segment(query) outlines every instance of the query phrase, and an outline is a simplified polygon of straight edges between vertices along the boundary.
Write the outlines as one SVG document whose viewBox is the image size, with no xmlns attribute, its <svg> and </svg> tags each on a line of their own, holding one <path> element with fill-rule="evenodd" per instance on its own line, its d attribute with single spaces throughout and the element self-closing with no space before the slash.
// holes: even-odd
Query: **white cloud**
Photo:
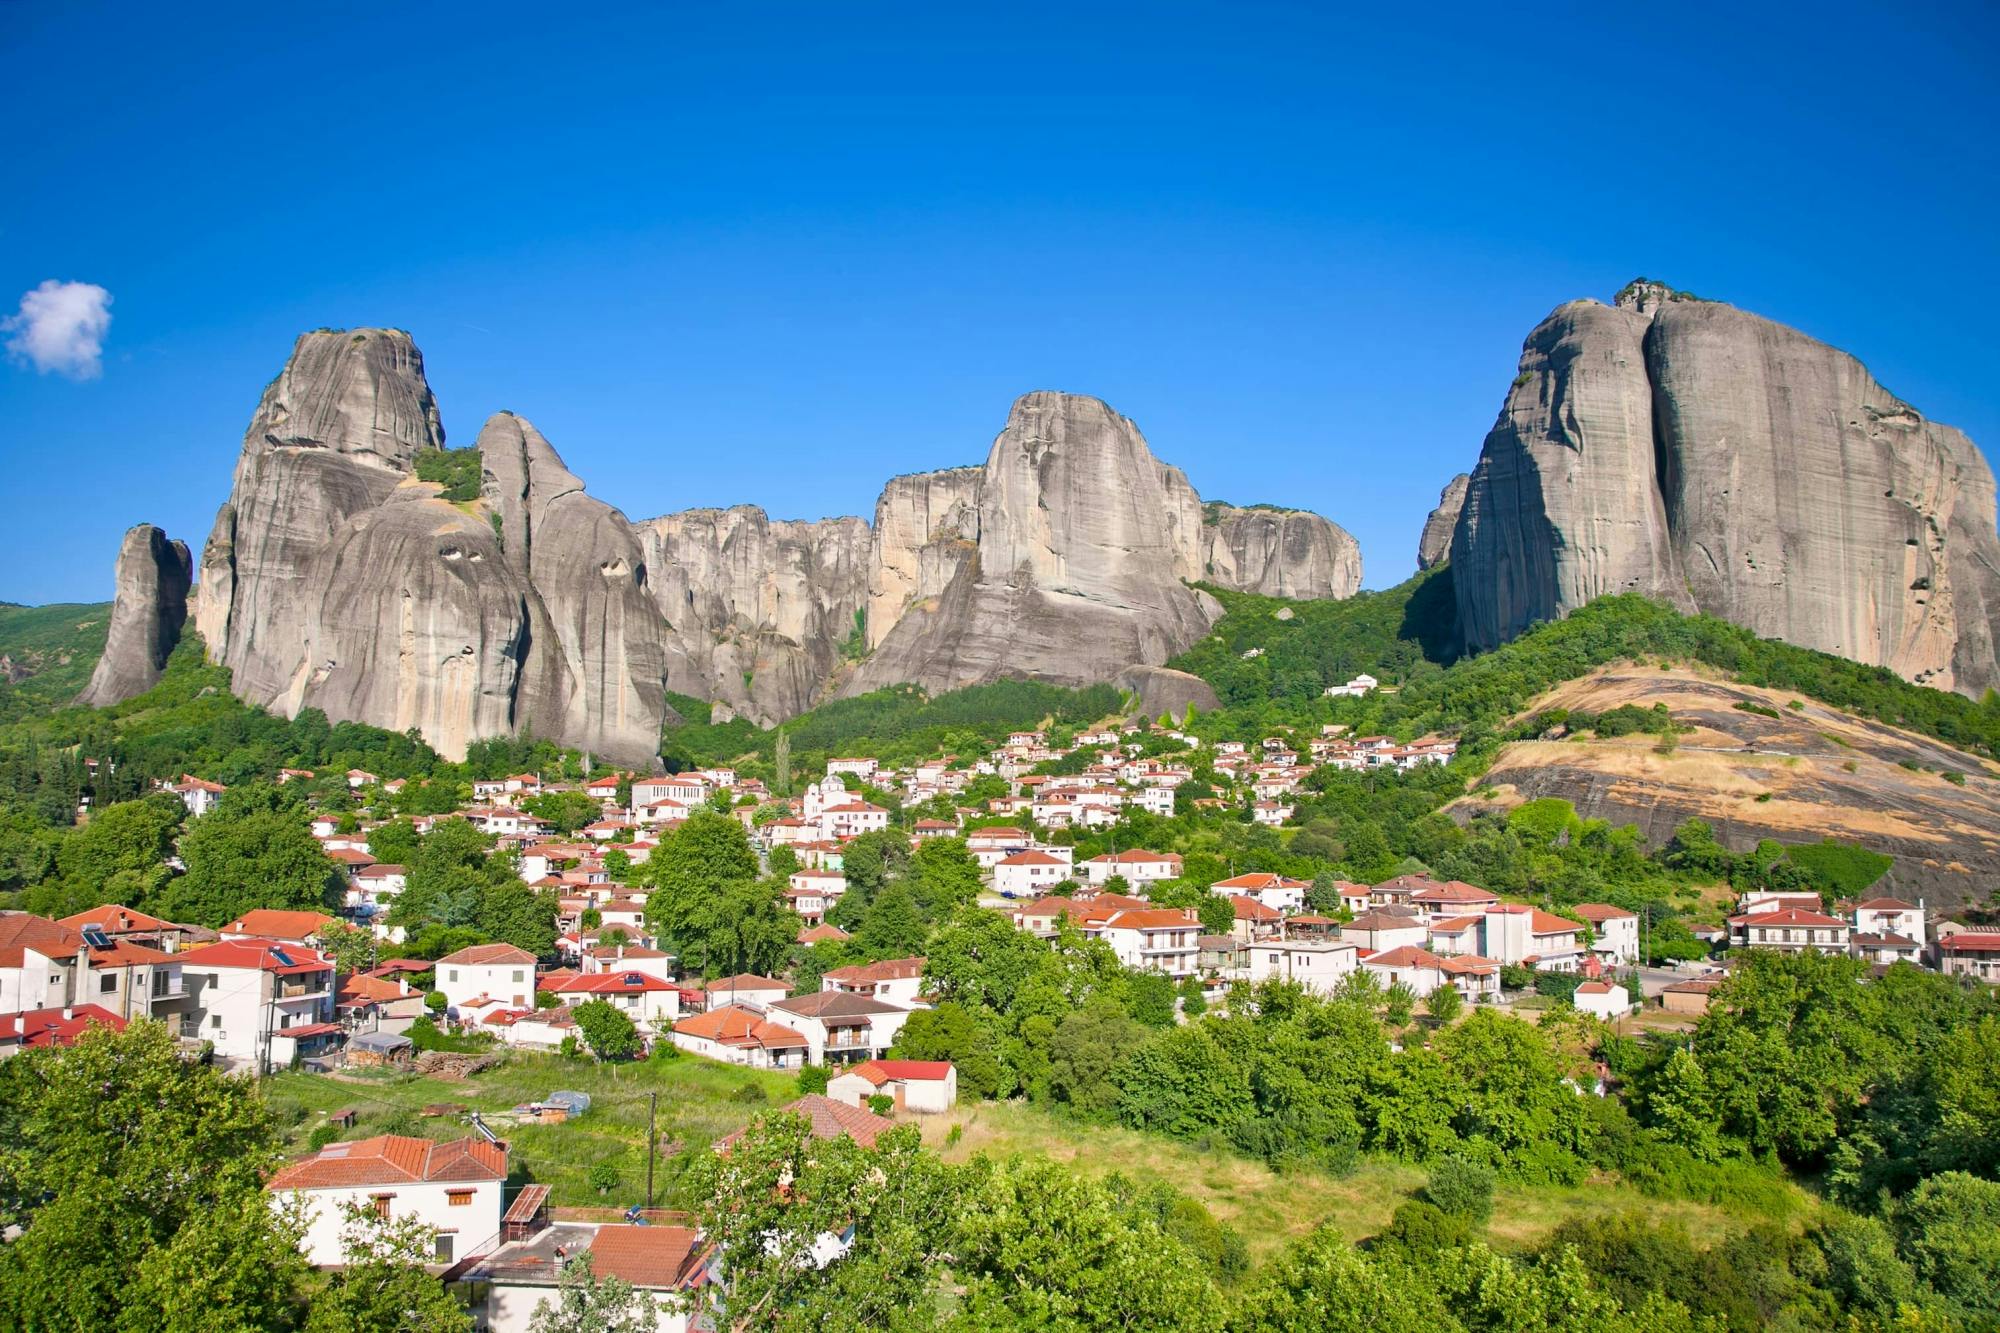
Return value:
<svg viewBox="0 0 2000 1333">
<path fill-rule="evenodd" d="M 57 372 L 76 379 L 95 379 L 100 373 L 103 340 L 112 319 L 109 309 L 113 297 L 105 288 L 91 283 L 61 282 L 50 279 L 22 296 L 18 313 L 0 321 L 0 331 L 12 335 L 7 341 L 8 352 L 18 361 L 30 363 L 41 373 Z"/>
</svg>

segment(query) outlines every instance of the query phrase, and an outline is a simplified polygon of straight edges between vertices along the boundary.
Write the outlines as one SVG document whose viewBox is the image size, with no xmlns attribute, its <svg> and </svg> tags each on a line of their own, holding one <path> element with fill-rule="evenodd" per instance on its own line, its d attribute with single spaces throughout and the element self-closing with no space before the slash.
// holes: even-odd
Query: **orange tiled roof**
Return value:
<svg viewBox="0 0 2000 1333">
<path fill-rule="evenodd" d="M 508 1172 L 507 1149 L 474 1136 L 448 1142 L 396 1135 L 383 1135 L 367 1139 L 332 1144 L 313 1155 L 279 1170 L 267 1183 L 268 1190 L 347 1188 L 414 1182 L 474 1183 L 504 1180 Z"/>
</svg>

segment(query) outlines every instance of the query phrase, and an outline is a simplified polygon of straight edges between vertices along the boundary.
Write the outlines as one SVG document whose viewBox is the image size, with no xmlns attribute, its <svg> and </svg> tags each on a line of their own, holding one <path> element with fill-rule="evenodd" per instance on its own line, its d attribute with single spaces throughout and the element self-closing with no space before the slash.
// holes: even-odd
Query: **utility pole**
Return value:
<svg viewBox="0 0 2000 1333">
<path fill-rule="evenodd" d="M 657 1091 L 648 1094 L 649 1098 L 646 1206 L 648 1211 L 652 1210 L 654 1198 L 654 1184 L 656 1129 Z"/>
</svg>

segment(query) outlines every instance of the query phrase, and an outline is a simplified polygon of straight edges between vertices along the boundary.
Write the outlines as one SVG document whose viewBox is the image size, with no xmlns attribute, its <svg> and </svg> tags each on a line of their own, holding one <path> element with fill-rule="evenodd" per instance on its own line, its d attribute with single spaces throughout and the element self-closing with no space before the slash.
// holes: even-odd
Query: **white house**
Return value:
<svg viewBox="0 0 2000 1333">
<path fill-rule="evenodd" d="M 1302 909 L 1306 893 L 1311 887 L 1308 882 L 1262 872 L 1254 872 L 1215 882 L 1210 891 L 1222 897 L 1245 896 L 1279 912 L 1290 913 Z"/>
<path fill-rule="evenodd" d="M 727 1005 L 742 1004 L 761 1010 L 786 997 L 791 989 L 784 981 L 752 974 L 738 974 L 709 981 L 705 989 L 707 1007 L 712 1010 Z"/>
<path fill-rule="evenodd" d="M 621 1010 L 642 1030 L 657 1030 L 671 1026 L 680 1016 L 679 989 L 671 982 L 639 970 L 626 970 L 575 974 L 547 983 L 542 989 L 556 996 L 563 1004 L 572 1006 L 592 1001 L 603 1001 Z"/>
<path fill-rule="evenodd" d="M 1576 1009 L 1608 1022 L 1631 1012 L 1633 1006 L 1629 990 L 1619 983 L 1602 980 L 1590 980 L 1579 984 L 1572 1000 Z"/>
<path fill-rule="evenodd" d="M 1781 952 L 1814 952 L 1837 954 L 1849 953 L 1852 929 L 1848 922 L 1815 911 L 1796 908 L 1783 908 L 1772 910 L 1758 910 L 1728 918 L 1731 946 L 1765 948 Z"/>
<path fill-rule="evenodd" d="M 889 1050 L 912 1010 L 870 997 L 834 990 L 824 991 L 780 1000 L 769 1006 L 768 1017 L 803 1035 L 808 1041 L 808 1061 L 814 1064 L 827 1064 L 879 1058 Z"/>
<path fill-rule="evenodd" d="M 921 1002 L 927 958 L 915 956 L 833 969 L 823 974 L 822 989 L 864 996 L 906 1008 L 917 1007 Z"/>
<path fill-rule="evenodd" d="M 1577 905 L 1570 910 L 1589 924 L 1594 936 L 1591 948 L 1599 957 L 1612 964 L 1630 966 L 1639 961 L 1639 920 L 1635 913 L 1607 904 L 1588 903 Z"/>
<path fill-rule="evenodd" d="M 1309 992 L 1324 996 L 1333 994 L 1343 979 L 1357 968 L 1359 950 L 1353 943 L 1337 939 L 1276 939 L 1252 942 L 1247 947 L 1247 979 L 1254 984 L 1274 980 L 1300 983 Z"/>
<path fill-rule="evenodd" d="M 1114 876 L 1121 876 L 1134 886 L 1176 878 L 1182 873 L 1183 861 L 1178 854 L 1163 854 L 1142 849 L 1094 856 L 1077 866 L 1078 878 L 1082 882 L 1101 886 Z"/>
<path fill-rule="evenodd" d="M 288 1067 L 295 1055 L 313 1055 L 335 1044 L 342 1032 L 335 1018 L 334 963 L 302 945 L 247 939 L 220 942 L 176 954 L 188 998 L 186 1035 L 212 1042 L 216 1054 L 231 1062 L 248 1062 L 261 1072 Z"/>
<path fill-rule="evenodd" d="M 955 1067 L 950 1061 L 871 1060 L 840 1073 L 829 1081 L 827 1096 L 838 1102 L 864 1108 L 871 1097 L 879 1095 L 890 1097 L 895 1110 L 921 1114 L 942 1114 L 956 1105 L 957 1079 Z"/>
<path fill-rule="evenodd" d="M 1071 867 L 1069 862 L 1044 850 L 1037 849 L 1017 852 L 998 861 L 993 868 L 993 885 L 996 891 L 1007 897 L 1031 897 L 1038 896 L 1070 877 Z"/>
<path fill-rule="evenodd" d="M 485 999 L 515 1008 L 530 1008 L 534 1005 L 536 957 L 526 950 L 502 942 L 468 947 L 438 959 L 435 971 L 435 988 L 445 995 L 449 1010 L 457 1011 L 474 1000 Z"/>
<path fill-rule="evenodd" d="M 1920 949 L 1927 943 L 1926 928 L 1926 912 L 1924 906 L 1893 898 L 1882 897 L 1857 903 L 1852 910 L 1851 920 L 1855 933 L 1879 936 L 1897 936 L 1913 941 Z"/>
<path fill-rule="evenodd" d="M 877 759 L 864 757 L 828 759 L 826 770 L 829 775 L 842 774 L 850 774 L 866 782 L 873 782 L 879 767 Z"/>
<path fill-rule="evenodd" d="M 727 1004 L 679 1020 L 673 1025 L 670 1040 L 675 1047 L 690 1053 L 754 1068 L 798 1069 L 808 1062 L 810 1043 L 804 1034 L 748 1005 Z"/>
<path fill-rule="evenodd" d="M 306 1228 L 301 1244 L 309 1262 L 323 1268 L 343 1264 L 342 1235 L 348 1223 L 347 1209 L 357 1206 L 391 1222 L 415 1217 L 432 1233 L 432 1264 L 442 1266 L 498 1246 L 500 1240 L 503 1185 L 509 1171 L 506 1147 L 475 1136 L 449 1142 L 385 1134 L 369 1139 L 335 1143 L 276 1172 L 265 1185 L 275 1198 L 300 1200 L 305 1210 Z"/>
<path fill-rule="evenodd" d="M 1199 951 L 1200 922 L 1192 911 L 1172 909 L 1128 909 L 1109 916 L 1094 932 L 1107 942 L 1121 963 L 1129 967 L 1160 971 L 1175 979 L 1195 974 Z"/>
<path fill-rule="evenodd" d="M 1526 905 L 1502 904 L 1488 909 L 1483 918 L 1481 955 L 1505 964 L 1529 965 L 1539 970 L 1571 972 L 1581 969 L 1584 950 L 1581 941 L 1581 924 Z"/>
<path fill-rule="evenodd" d="M 564 1267 L 587 1253 L 595 1277 L 615 1277 L 654 1298 L 656 1312 L 651 1333 L 686 1333 L 691 1323 L 683 1293 L 707 1284 L 716 1253 L 693 1228 L 669 1225 L 604 1224 L 564 1221 L 535 1229 L 515 1222 L 520 1199 L 507 1216 L 509 1241 L 464 1276 L 486 1293 L 482 1328 L 487 1333 L 526 1333 L 543 1303 L 553 1304 Z M 532 1199 L 529 1212 L 544 1201 Z M 517 1229 L 529 1233 L 513 1238 Z"/>
</svg>

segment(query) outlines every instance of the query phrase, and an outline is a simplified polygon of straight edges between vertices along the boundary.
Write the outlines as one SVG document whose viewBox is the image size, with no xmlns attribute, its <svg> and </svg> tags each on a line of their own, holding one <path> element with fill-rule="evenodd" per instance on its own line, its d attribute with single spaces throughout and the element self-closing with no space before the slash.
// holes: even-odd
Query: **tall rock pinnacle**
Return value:
<svg viewBox="0 0 2000 1333">
<path fill-rule="evenodd" d="M 1928 421 L 1877 383 L 1855 358 L 1783 326 L 1729 306 L 1635 282 L 1612 307 L 1582 300 L 1559 307 L 1527 337 L 1516 380 L 1471 479 L 1451 549 L 1462 632 L 1469 647 L 1487 648 L 1605 593 L 1634 591 L 1731 620 L 1764 635 L 1891 668 L 1912 681 L 1975 694 L 2000 681 L 1995 658 L 2000 572 L 1993 473 L 1963 433 Z"/>
<path fill-rule="evenodd" d="M 184 627 L 192 572 L 190 551 L 184 542 L 170 541 L 159 527 L 142 523 L 126 532 L 116 566 L 116 591 L 105 650 L 77 703 L 87 706 L 104 706 L 140 694 L 157 683 Z"/>
</svg>

